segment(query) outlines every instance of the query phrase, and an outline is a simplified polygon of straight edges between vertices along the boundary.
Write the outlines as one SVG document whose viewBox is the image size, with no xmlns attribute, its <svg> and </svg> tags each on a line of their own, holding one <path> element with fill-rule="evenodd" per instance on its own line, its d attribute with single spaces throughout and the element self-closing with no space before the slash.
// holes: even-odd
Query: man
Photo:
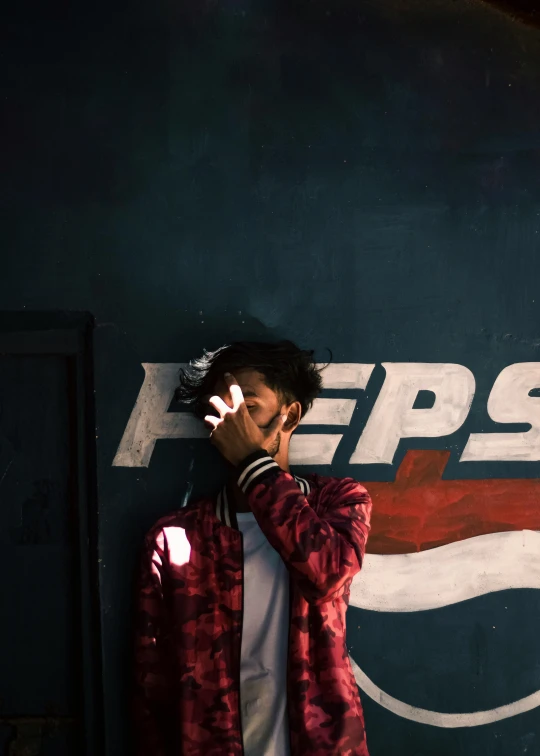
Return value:
<svg viewBox="0 0 540 756">
<path fill-rule="evenodd" d="M 276 344 L 237 342 L 190 362 L 190 371 L 183 371 L 175 398 L 188 403 L 210 428 L 210 440 L 228 462 L 229 479 L 215 497 L 198 500 L 160 519 L 147 535 L 142 555 L 136 636 L 135 720 L 139 756 L 368 756 L 362 709 L 345 642 L 345 616 L 352 577 L 361 570 L 370 525 L 371 501 L 367 491 L 357 481 L 310 474 L 300 478 L 289 472 L 290 437 L 322 388 L 322 380 L 312 353 L 286 341 Z"/>
</svg>

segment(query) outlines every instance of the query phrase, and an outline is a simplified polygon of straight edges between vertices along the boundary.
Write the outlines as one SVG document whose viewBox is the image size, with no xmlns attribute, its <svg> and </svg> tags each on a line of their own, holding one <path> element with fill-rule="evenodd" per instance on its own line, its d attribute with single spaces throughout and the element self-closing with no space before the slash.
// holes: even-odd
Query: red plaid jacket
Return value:
<svg viewBox="0 0 540 756">
<path fill-rule="evenodd" d="M 233 504 L 225 486 L 215 499 L 202 499 L 160 519 L 146 536 L 140 573 L 135 644 L 134 720 L 138 756 L 244 756 L 240 712 L 240 657 L 243 611 L 243 549 Z M 238 468 L 238 481 L 264 534 L 287 565 L 290 583 L 290 611 L 287 671 L 287 693 L 291 756 L 368 756 L 362 707 L 347 652 L 345 617 L 352 577 L 361 569 L 370 526 L 371 500 L 365 488 L 351 478 L 340 479 L 312 474 L 302 479 L 283 471 L 267 453 L 261 450 L 249 456 Z"/>
</svg>

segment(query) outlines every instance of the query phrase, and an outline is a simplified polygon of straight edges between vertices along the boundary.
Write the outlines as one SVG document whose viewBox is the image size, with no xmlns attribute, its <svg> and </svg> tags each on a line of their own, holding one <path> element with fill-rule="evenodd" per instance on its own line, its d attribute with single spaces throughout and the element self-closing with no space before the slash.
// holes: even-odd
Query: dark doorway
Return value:
<svg viewBox="0 0 540 756">
<path fill-rule="evenodd" d="M 93 756 L 102 752 L 99 616 L 97 581 L 95 447 L 92 353 L 93 317 L 87 313 L 0 313 L 0 615 L 0 753 L 10 756 Z"/>
</svg>

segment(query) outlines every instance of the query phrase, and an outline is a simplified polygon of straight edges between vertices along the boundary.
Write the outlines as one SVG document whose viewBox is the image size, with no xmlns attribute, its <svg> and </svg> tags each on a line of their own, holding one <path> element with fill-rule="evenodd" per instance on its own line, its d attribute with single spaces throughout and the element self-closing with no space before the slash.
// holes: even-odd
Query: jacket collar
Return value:
<svg viewBox="0 0 540 756">
<path fill-rule="evenodd" d="M 225 484 L 218 493 L 214 502 L 215 508 L 215 512 L 217 519 L 227 526 L 239 530 L 234 500 L 227 490 L 227 484 Z M 303 494 L 307 497 L 311 491 L 311 485 L 306 479 L 293 475 L 295 480 Z"/>
</svg>

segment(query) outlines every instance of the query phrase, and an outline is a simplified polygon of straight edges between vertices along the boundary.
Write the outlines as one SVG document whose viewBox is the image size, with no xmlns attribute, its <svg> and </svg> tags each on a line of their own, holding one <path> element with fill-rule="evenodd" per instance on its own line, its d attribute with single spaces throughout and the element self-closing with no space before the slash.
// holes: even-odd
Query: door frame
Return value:
<svg viewBox="0 0 540 756">
<path fill-rule="evenodd" d="M 66 357 L 74 394 L 70 398 L 75 414 L 75 426 L 72 437 L 75 444 L 76 471 L 70 490 L 75 492 L 78 540 L 78 626 L 81 652 L 82 692 L 81 710 L 84 756 L 101 756 L 104 752 L 104 734 L 101 635 L 98 556 L 97 455 L 96 451 L 93 346 L 93 331 L 96 321 L 91 313 L 84 311 L 35 312 L 21 311 L 0 311 L 0 355 L 60 355 Z"/>
</svg>

